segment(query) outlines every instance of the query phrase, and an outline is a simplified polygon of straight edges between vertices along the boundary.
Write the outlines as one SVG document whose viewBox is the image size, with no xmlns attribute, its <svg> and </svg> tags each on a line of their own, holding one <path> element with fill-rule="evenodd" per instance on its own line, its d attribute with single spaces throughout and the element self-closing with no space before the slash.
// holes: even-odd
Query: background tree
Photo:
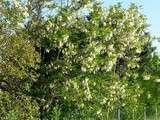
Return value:
<svg viewBox="0 0 160 120">
<path fill-rule="evenodd" d="M 154 50 L 151 46 L 152 39 L 150 33 L 147 32 L 147 25 L 145 16 L 139 12 L 139 8 L 132 3 L 129 8 L 125 9 L 119 4 L 111 6 L 107 9 L 103 7 L 101 3 L 94 0 L 73 0 L 69 1 L 35 0 L 14 0 L 6 1 L 2 0 L 0 12 L 1 19 L 0 28 L 1 32 L 0 43 L 0 89 L 2 94 L 0 94 L 6 103 L 10 102 L 18 106 L 19 109 L 9 110 L 2 101 L 2 109 L 6 109 L 2 116 L 8 116 L 8 112 L 14 115 L 18 112 L 21 114 L 16 119 L 71 119 L 111 119 L 115 117 L 115 111 L 119 111 L 119 113 L 123 119 L 133 119 L 132 113 L 135 113 L 134 119 L 136 119 L 141 108 L 150 103 L 157 99 L 158 94 L 157 90 L 158 88 L 154 81 L 159 79 L 159 72 L 158 65 L 159 57 L 154 54 Z M 23 110 L 21 107 L 29 111 L 27 116 L 21 116 Z M 27 100 L 28 105 L 24 106 L 18 103 L 24 102 L 23 98 Z M 151 95 L 152 99 L 145 98 Z M 148 83 L 143 80 L 150 80 Z M 17 102 L 13 102 L 12 97 Z M 34 108 L 30 107 L 33 103 Z M 129 114 L 121 114 L 124 112 Z"/>
</svg>

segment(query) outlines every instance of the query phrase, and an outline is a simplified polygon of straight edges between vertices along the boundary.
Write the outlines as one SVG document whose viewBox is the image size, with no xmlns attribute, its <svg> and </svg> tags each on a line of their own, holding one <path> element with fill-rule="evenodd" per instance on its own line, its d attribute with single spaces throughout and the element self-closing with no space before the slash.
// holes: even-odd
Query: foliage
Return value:
<svg viewBox="0 0 160 120">
<path fill-rule="evenodd" d="M 159 104 L 158 98 L 158 85 L 155 81 L 159 81 L 159 74 L 160 70 L 158 69 L 160 58 L 154 53 L 154 49 L 151 47 L 152 37 L 147 31 L 148 25 L 146 21 L 146 17 L 141 13 L 135 4 L 131 4 L 129 8 L 125 9 L 119 4 L 111 6 L 107 9 L 103 7 L 102 3 L 95 0 L 79 0 L 63 1 L 59 2 L 50 0 L 38 0 L 34 1 L 30 0 L 2 0 L 0 3 L 0 21 L 1 19 L 0 28 L 0 85 L 2 106 L 2 110 L 1 118 L 6 117 L 9 119 L 57 119 L 100 119 L 110 119 L 109 116 L 115 116 L 113 112 L 119 110 L 129 112 L 134 111 L 136 115 L 144 106 L 148 105 Z M 132 119 L 130 115 L 126 116 L 124 115 L 124 119 Z M 12 105 L 17 106 L 13 110 Z M 23 113 L 24 109 L 28 112 Z M 9 106 L 5 106 L 6 102 Z"/>
<path fill-rule="evenodd" d="M 39 107 L 35 100 L 33 100 L 29 97 L 22 95 L 10 95 L 8 92 L 0 91 L 0 112 L 1 110 L 0 115 L 1 117 L 0 118 L 4 120 L 15 120 L 20 119 L 20 120 L 24 119 L 31 120 L 39 120 L 39 115 L 38 111 Z"/>
</svg>

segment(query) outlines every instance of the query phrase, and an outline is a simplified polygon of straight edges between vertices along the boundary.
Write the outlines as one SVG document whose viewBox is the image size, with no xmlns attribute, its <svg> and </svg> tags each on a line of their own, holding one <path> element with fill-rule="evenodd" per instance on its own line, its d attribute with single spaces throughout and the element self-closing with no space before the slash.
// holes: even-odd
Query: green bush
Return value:
<svg viewBox="0 0 160 120">
<path fill-rule="evenodd" d="M 32 101 L 31 97 L 26 96 L 22 95 L 12 95 L 7 92 L 1 91 L 0 89 L 0 119 L 3 120 L 39 120 L 39 107 L 37 103 L 33 100 Z"/>
</svg>

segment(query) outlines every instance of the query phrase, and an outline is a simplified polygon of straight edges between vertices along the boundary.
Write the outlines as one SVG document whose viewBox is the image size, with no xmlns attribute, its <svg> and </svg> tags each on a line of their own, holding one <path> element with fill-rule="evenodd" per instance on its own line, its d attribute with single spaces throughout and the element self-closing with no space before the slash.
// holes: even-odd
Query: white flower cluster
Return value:
<svg viewBox="0 0 160 120">
<path fill-rule="evenodd" d="M 113 68 L 114 62 L 113 61 L 109 61 L 107 67 L 107 71 L 109 71 Z"/>
<path fill-rule="evenodd" d="M 63 35 L 62 38 L 63 39 L 59 41 L 59 48 L 61 48 L 64 44 L 65 43 L 66 43 L 69 37 L 68 35 Z"/>
<path fill-rule="evenodd" d="M 105 41 L 107 41 L 111 40 L 111 39 L 113 36 L 113 32 L 111 32 L 105 36 Z"/>
<path fill-rule="evenodd" d="M 48 6 L 54 5 L 53 4 L 53 2 L 49 1 L 45 1 L 45 5 Z"/>
<path fill-rule="evenodd" d="M 106 104 L 108 100 L 105 96 L 100 103 L 102 105 Z"/>
<path fill-rule="evenodd" d="M 109 89 L 111 99 L 109 99 L 115 101 L 121 98 L 122 99 L 124 99 L 126 96 L 126 90 L 127 84 L 122 84 L 122 83 L 118 81 L 114 83 L 112 83 L 114 84 L 110 86 Z"/>
<path fill-rule="evenodd" d="M 49 21 L 46 28 L 47 28 L 48 31 L 52 29 L 53 29 L 54 25 L 54 23 L 50 21 Z"/>
<path fill-rule="evenodd" d="M 17 7 L 21 7 L 20 4 L 21 3 L 17 0 L 13 0 L 13 2 L 16 8 Z"/>
<path fill-rule="evenodd" d="M 29 15 L 27 11 L 27 7 L 26 6 L 22 6 L 19 0 L 13 0 L 13 3 L 15 6 L 17 8 L 21 11 L 24 17 L 28 17 Z"/>
<path fill-rule="evenodd" d="M 84 79 L 82 83 L 84 87 L 84 93 L 88 101 L 89 100 L 92 98 L 90 91 L 88 81 L 90 80 L 87 78 L 85 78 L 85 81 Z"/>
<path fill-rule="evenodd" d="M 150 75 L 146 75 L 142 78 L 145 80 L 150 80 L 151 75 L 150 77 Z"/>
<path fill-rule="evenodd" d="M 102 110 L 100 108 L 97 112 L 98 117 L 99 116 L 102 116 Z"/>
<path fill-rule="evenodd" d="M 84 6 L 85 7 L 79 12 L 82 12 L 82 10 L 85 11 L 87 11 L 88 10 L 92 12 L 93 10 L 93 4 L 94 3 L 90 2 L 89 3 Z"/>
<path fill-rule="evenodd" d="M 160 83 L 160 79 L 156 79 L 155 82 Z"/>
<path fill-rule="evenodd" d="M 82 66 L 81 68 L 82 72 L 86 72 L 87 71 L 86 67 Z"/>
<path fill-rule="evenodd" d="M 114 46 L 113 44 L 112 44 L 108 46 L 108 50 L 112 52 L 114 52 L 115 51 Z"/>
</svg>

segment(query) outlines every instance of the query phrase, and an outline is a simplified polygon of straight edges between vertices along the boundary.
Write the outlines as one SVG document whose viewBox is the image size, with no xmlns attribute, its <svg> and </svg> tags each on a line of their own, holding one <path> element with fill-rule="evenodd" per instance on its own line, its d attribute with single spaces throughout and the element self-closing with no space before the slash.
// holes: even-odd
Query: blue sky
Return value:
<svg viewBox="0 0 160 120">
<path fill-rule="evenodd" d="M 122 4 L 125 8 L 126 7 L 131 3 L 135 3 L 139 6 L 142 6 L 142 10 L 141 8 L 142 14 L 143 12 L 146 16 L 148 20 L 149 25 L 150 23 L 149 31 L 152 35 L 159 36 L 160 36 L 160 0 L 151 0 L 153 1 L 147 0 L 103 0 L 104 4 L 104 6 L 108 7 L 110 5 L 117 4 L 115 3 L 122 2 Z M 155 41 L 154 43 L 153 41 L 153 46 L 157 46 L 158 49 L 156 50 L 160 52 L 160 43 L 159 45 L 157 41 Z"/>
</svg>

